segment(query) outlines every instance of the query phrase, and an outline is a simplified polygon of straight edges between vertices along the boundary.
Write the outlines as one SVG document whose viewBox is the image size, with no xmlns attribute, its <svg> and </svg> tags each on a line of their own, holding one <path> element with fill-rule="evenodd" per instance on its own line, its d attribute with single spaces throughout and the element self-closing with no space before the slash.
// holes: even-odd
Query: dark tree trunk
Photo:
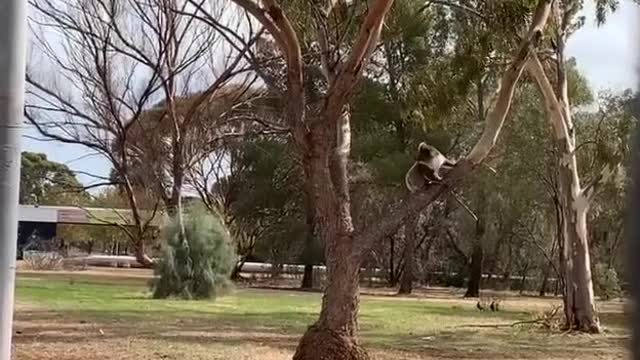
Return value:
<svg viewBox="0 0 640 360">
<path fill-rule="evenodd" d="M 395 269 L 394 264 L 395 250 L 394 252 L 395 246 L 395 236 L 390 236 L 389 239 L 390 246 L 389 265 L 389 286 L 394 288 L 397 284 L 396 270 Z"/>
<path fill-rule="evenodd" d="M 432 276 L 431 268 L 429 266 L 430 257 L 431 253 L 431 250 L 435 242 L 435 238 L 430 238 L 426 245 L 424 256 L 421 261 L 423 262 L 424 270 L 425 268 L 424 273 L 425 275 L 423 280 L 424 282 L 424 286 L 429 286 L 433 277 Z"/>
<path fill-rule="evenodd" d="M 305 265 L 304 268 L 303 278 L 301 284 L 301 288 L 304 289 L 312 289 L 314 284 L 313 273 L 313 265 Z"/>
<path fill-rule="evenodd" d="M 484 255 L 482 244 L 476 243 L 473 247 L 469 269 L 469 278 L 466 292 L 464 297 L 480 297 L 480 292 L 482 276 L 482 266 Z"/>
<path fill-rule="evenodd" d="M 311 196 L 312 190 L 308 189 L 306 196 L 306 218 L 307 234 L 304 248 L 302 258 L 304 265 L 304 269 L 303 278 L 301 284 L 301 289 L 312 289 L 314 285 L 313 270 L 314 264 L 316 264 L 319 257 L 320 247 L 316 248 L 316 233 L 313 200 Z"/>
<path fill-rule="evenodd" d="M 232 281 L 236 281 L 240 279 L 240 266 L 236 265 L 233 270 L 230 276 L 230 278 Z"/>
<path fill-rule="evenodd" d="M 245 255 L 237 262 L 230 276 L 231 280 L 236 281 L 241 279 L 241 271 L 246 261 L 246 255 Z"/>
<path fill-rule="evenodd" d="M 477 219 L 475 229 L 474 240 L 469 268 L 469 278 L 466 292 L 464 297 L 479 297 L 480 295 L 484 257 L 483 240 L 486 229 L 486 225 L 483 219 Z M 480 200 L 480 209 L 485 210 L 486 208 L 486 195 L 482 189 L 479 196 Z"/>
<path fill-rule="evenodd" d="M 150 268 L 153 267 L 154 263 L 152 259 L 146 254 L 144 241 L 140 240 L 137 244 L 135 244 L 134 254 L 137 261 L 140 265 L 146 268 Z"/>
<path fill-rule="evenodd" d="M 546 295 L 548 284 L 549 271 L 548 267 L 544 270 L 543 274 L 543 278 L 539 291 L 539 295 L 540 297 L 544 297 Z"/>
<path fill-rule="evenodd" d="M 528 276 L 529 263 L 526 263 L 521 274 L 521 282 L 519 291 L 521 295 L 525 290 L 526 288 L 527 275 Z"/>
<path fill-rule="evenodd" d="M 409 218 L 406 223 L 405 230 L 405 246 L 403 255 L 404 263 L 404 270 L 400 282 L 399 294 L 410 294 L 412 291 L 413 282 L 415 279 L 415 259 L 417 227 L 419 217 L 417 214 L 416 216 Z"/>
</svg>

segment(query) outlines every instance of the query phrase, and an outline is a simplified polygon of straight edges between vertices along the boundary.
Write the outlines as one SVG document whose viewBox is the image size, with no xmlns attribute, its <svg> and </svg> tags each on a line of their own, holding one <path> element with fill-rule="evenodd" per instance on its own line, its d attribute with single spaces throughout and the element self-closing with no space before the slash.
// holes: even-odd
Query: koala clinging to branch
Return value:
<svg viewBox="0 0 640 360">
<path fill-rule="evenodd" d="M 410 192 L 414 192 L 418 190 L 423 189 L 428 185 L 432 183 L 441 181 L 442 179 L 439 172 L 442 167 L 452 167 L 457 163 L 447 158 L 435 147 L 424 142 L 421 142 L 418 147 L 418 154 L 414 163 L 405 175 L 405 182 L 406 186 Z"/>
</svg>

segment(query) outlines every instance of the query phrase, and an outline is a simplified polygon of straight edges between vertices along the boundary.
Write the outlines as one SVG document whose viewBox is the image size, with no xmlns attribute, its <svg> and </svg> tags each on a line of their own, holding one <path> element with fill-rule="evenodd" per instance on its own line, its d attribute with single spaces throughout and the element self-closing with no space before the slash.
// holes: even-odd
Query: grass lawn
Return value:
<svg viewBox="0 0 640 360">
<path fill-rule="evenodd" d="M 316 293 L 240 288 L 214 301 L 171 301 L 150 299 L 144 278 L 79 274 L 22 274 L 18 275 L 15 331 L 16 359 L 96 360 L 135 359 L 209 359 L 231 360 L 250 359 L 278 360 L 290 359 L 300 335 L 317 317 L 321 295 Z M 403 359 L 619 359 L 626 357 L 625 345 L 628 338 L 621 305 L 617 303 L 601 304 L 601 316 L 606 328 L 605 334 L 597 336 L 549 333 L 530 326 L 502 327 L 474 327 L 466 325 L 506 324 L 531 318 L 534 310 L 548 307 L 558 301 L 521 298 L 506 299 L 500 312 L 478 312 L 474 300 L 463 300 L 458 297 L 431 297 L 423 296 L 404 298 L 388 296 L 363 296 L 361 305 L 360 334 L 363 342 L 377 358 L 382 360 Z"/>
</svg>

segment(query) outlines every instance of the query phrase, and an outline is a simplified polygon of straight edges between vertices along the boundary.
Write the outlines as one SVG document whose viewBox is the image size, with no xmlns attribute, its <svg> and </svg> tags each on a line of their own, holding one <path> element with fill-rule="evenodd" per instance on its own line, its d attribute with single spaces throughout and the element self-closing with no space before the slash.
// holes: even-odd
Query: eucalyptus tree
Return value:
<svg viewBox="0 0 640 360">
<path fill-rule="evenodd" d="M 537 83 L 547 112 L 547 117 L 552 129 L 552 136 L 558 161 L 557 186 L 560 213 L 563 226 L 563 260 L 561 265 L 564 276 L 564 310 L 567 328 L 596 333 L 602 331 L 595 307 L 587 226 L 588 212 L 594 198 L 602 186 L 615 173 L 620 161 L 619 156 L 613 158 L 589 181 L 583 186 L 577 155 L 576 126 L 574 120 L 572 101 L 569 95 L 565 53 L 566 41 L 584 22 L 584 18 L 577 15 L 583 4 L 582 1 L 566 1 L 555 4 L 553 14 L 553 24 L 550 33 L 553 40 L 552 55 L 549 59 L 541 58 L 535 53 L 528 62 L 528 71 Z M 617 1 L 596 1 L 597 19 L 602 23 L 607 10 L 615 10 Z"/>
<path fill-rule="evenodd" d="M 285 119 L 290 129 L 292 143 L 301 161 L 304 177 L 304 189 L 311 206 L 320 238 L 324 246 L 327 269 L 327 282 L 319 319 L 303 336 L 294 356 L 295 359 L 364 359 L 369 357 L 356 340 L 359 271 L 362 258 L 369 246 L 372 238 L 391 233 L 411 215 L 424 208 L 439 195 L 455 185 L 487 156 L 494 144 L 508 112 L 515 87 L 530 53 L 540 38 L 549 12 L 550 1 L 541 1 L 533 12 L 527 7 L 523 9 L 533 16 L 522 16 L 523 20 L 531 20 L 516 27 L 522 39 L 500 81 L 501 85 L 487 116 L 485 131 L 469 154 L 447 178 L 445 183 L 407 199 L 393 215 L 360 232 L 355 231 L 351 209 L 348 162 L 351 142 L 349 100 L 356 91 L 362 75 L 377 47 L 384 20 L 393 2 L 389 0 L 372 1 L 368 4 L 339 2 L 311 3 L 304 4 L 304 11 L 296 13 L 288 7 L 299 3 L 267 1 L 233 0 L 264 27 L 274 41 L 279 54 L 284 61 L 286 72 L 280 77 L 285 79 Z M 314 73 L 306 68 L 302 47 L 307 44 L 314 45 L 320 60 L 321 101 L 307 103 L 304 76 Z"/>
</svg>

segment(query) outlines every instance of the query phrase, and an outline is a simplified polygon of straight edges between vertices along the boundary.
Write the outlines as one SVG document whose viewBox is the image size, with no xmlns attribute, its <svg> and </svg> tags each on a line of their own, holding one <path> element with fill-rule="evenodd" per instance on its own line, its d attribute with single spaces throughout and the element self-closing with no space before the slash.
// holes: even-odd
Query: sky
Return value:
<svg viewBox="0 0 640 360">
<path fill-rule="evenodd" d="M 620 6 L 617 12 L 609 16 L 605 25 L 599 27 L 595 26 L 594 7 L 592 0 L 587 0 L 583 11 L 587 19 L 585 26 L 572 36 L 567 45 L 567 54 L 576 58 L 579 70 L 584 74 L 595 91 L 609 89 L 616 91 L 621 91 L 628 88 L 638 89 L 638 71 L 640 67 L 637 63 L 638 54 L 640 50 L 637 45 L 639 41 L 638 24 L 640 9 L 630 0 L 620 0 Z M 63 144 L 49 141 L 45 142 L 32 139 L 38 133 L 33 129 L 26 126 L 22 144 L 23 150 L 28 151 L 46 153 L 50 160 L 66 164 L 73 170 L 79 172 L 78 177 L 84 184 L 100 181 L 83 173 L 107 176 L 111 167 L 108 161 L 90 152 L 82 146 Z"/>
</svg>

